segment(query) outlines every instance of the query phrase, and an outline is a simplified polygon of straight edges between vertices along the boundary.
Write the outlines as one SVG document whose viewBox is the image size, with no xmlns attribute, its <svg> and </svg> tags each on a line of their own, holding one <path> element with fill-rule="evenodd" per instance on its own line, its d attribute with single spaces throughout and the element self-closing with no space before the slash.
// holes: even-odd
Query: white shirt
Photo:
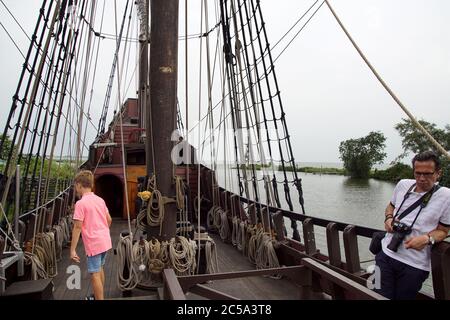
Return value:
<svg viewBox="0 0 450 320">
<path fill-rule="evenodd" d="M 411 237 L 423 235 L 435 230 L 439 223 L 448 226 L 450 225 L 450 188 L 442 187 L 432 195 L 432 196 L 426 207 L 422 210 L 413 226 L 412 232 L 405 237 L 404 241 Z M 427 246 L 421 250 L 409 249 L 405 249 L 403 242 L 399 246 L 397 252 L 390 251 L 387 247 L 393 237 L 392 233 L 387 233 L 385 237 L 382 241 L 382 248 L 384 253 L 390 257 L 404 263 L 416 268 L 427 271 L 431 271 L 431 246 Z M 391 202 L 395 206 L 394 215 L 403 201 L 405 195 L 410 188 L 416 181 L 411 179 L 403 179 L 395 187 Z M 414 191 L 415 187 L 411 192 L 409 197 L 405 200 L 398 214 L 399 215 L 424 195 L 426 192 L 419 193 Z M 405 217 L 401 221 L 410 227 L 420 209 L 420 205 Z"/>
</svg>

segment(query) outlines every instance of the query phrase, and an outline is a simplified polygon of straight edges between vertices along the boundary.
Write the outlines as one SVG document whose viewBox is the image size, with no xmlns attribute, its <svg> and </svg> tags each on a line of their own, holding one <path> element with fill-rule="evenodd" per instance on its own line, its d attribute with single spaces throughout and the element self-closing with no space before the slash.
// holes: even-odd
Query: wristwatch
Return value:
<svg viewBox="0 0 450 320">
<path fill-rule="evenodd" d="M 428 235 L 428 245 L 433 245 L 435 244 L 435 240 L 429 233 Z"/>
</svg>

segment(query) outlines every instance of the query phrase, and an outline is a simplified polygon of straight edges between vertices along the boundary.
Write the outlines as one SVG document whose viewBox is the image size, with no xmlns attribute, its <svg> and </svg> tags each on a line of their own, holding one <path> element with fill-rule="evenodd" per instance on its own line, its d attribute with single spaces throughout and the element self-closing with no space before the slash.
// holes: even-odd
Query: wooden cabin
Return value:
<svg viewBox="0 0 450 320">
<path fill-rule="evenodd" d="M 122 115 L 122 133 L 120 126 L 118 119 L 118 115 L 115 115 L 109 126 L 107 131 L 90 146 L 89 158 L 87 167 L 94 172 L 95 184 L 94 189 L 95 193 L 104 199 L 112 217 L 118 217 L 127 218 L 127 211 L 125 193 L 125 182 L 123 165 L 122 160 L 122 135 L 123 133 L 123 144 L 125 152 L 125 161 L 126 181 L 128 193 L 128 201 L 131 219 L 136 218 L 136 196 L 138 188 L 138 177 L 145 177 L 146 173 L 146 167 L 145 146 L 142 136 L 144 130 L 139 127 L 138 108 L 138 100 L 129 98 L 125 103 L 121 109 Z"/>
</svg>

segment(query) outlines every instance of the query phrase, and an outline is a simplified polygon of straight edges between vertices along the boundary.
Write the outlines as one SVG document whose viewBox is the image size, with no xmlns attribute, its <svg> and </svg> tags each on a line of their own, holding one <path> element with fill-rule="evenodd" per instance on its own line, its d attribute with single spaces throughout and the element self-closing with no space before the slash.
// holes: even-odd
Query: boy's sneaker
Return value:
<svg viewBox="0 0 450 320">
<path fill-rule="evenodd" d="M 95 296 L 93 295 L 89 295 L 91 296 L 86 296 L 84 300 L 95 300 Z"/>
</svg>

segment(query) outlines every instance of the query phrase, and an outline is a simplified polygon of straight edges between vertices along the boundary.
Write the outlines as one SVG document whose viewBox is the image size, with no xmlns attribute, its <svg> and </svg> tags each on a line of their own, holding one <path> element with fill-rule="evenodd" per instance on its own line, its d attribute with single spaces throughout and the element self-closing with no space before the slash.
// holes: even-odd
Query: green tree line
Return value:
<svg viewBox="0 0 450 320">
<path fill-rule="evenodd" d="M 74 164 L 67 160 L 59 161 L 56 159 L 54 159 L 51 164 L 50 177 L 55 178 L 64 179 L 68 179 L 74 176 L 75 169 L 74 168 Z M 0 154 L 0 171 L 2 172 L 5 167 L 7 158 L 9 153 L 12 146 L 11 141 L 8 136 L 7 136 Z M 30 177 L 36 165 L 38 176 L 41 169 L 42 163 L 42 158 L 37 159 L 37 156 L 32 156 L 29 163 L 29 169 L 28 174 Z M 25 173 L 26 168 L 28 159 L 28 155 L 24 155 L 19 163 L 21 171 L 22 177 Z M 50 160 L 46 159 L 42 169 L 45 177 L 48 171 L 49 165 L 49 161 Z M 4 136 L 0 135 L 0 139 Z"/>
<path fill-rule="evenodd" d="M 373 166 L 378 163 L 382 163 L 386 156 L 384 152 L 386 137 L 380 132 L 371 132 L 366 136 L 361 138 L 342 141 L 339 147 L 340 157 L 343 162 L 347 174 L 356 178 L 365 178 L 369 177 L 397 182 L 396 181 L 406 178 L 413 178 L 412 164 L 407 165 L 401 162 L 405 157 L 411 153 L 416 154 L 428 150 L 432 150 L 439 154 L 441 153 L 429 141 L 421 131 L 415 127 L 411 120 L 407 119 L 403 119 L 400 123 L 396 124 L 395 128 L 402 139 L 402 153 L 396 158 L 388 169 L 384 170 L 372 170 Z M 438 128 L 436 124 L 420 120 L 421 125 L 425 127 L 430 134 L 447 150 L 450 150 L 450 125 L 447 125 L 443 128 Z M 443 173 L 439 184 L 450 187 L 450 161 L 442 154 L 440 159 L 442 164 Z"/>
</svg>

